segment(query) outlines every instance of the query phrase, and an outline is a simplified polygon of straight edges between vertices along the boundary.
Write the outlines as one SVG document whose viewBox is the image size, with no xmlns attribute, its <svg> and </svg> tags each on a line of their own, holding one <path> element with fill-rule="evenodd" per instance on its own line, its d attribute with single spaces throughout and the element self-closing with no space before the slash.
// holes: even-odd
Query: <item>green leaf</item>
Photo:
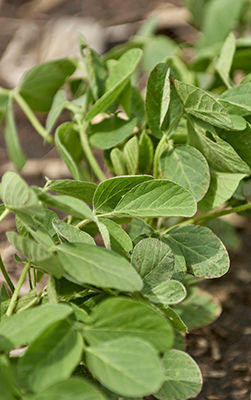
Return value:
<svg viewBox="0 0 251 400">
<path fill-rule="evenodd" d="M 63 304 L 46 304 L 40 306 L 31 308 L 13 315 L 7 318 L 3 321 L 1 321 L 0 328 L 0 347 L 1 351 L 8 351 L 15 348 L 32 343 L 41 333 L 45 331 L 54 323 L 68 317 L 73 312 L 70 306 Z"/>
<path fill-rule="evenodd" d="M 235 0 L 211 0 L 208 5 L 205 11 L 204 16 L 202 27 L 202 31 L 203 35 L 199 43 L 200 47 L 210 46 L 214 44 L 219 42 L 223 42 L 227 36 L 235 27 L 239 18 L 242 8 L 244 1 L 242 0 L 237 1 Z"/>
<path fill-rule="evenodd" d="M 161 127 L 165 118 L 166 114 L 168 110 L 170 99 L 170 86 L 169 75 L 170 71 L 167 64 L 161 63 L 156 65 L 154 69 L 151 73 L 147 84 L 146 101 L 146 108 L 147 118 L 148 124 L 151 130 L 153 135 L 159 138 L 163 135 L 162 134 Z"/>
<path fill-rule="evenodd" d="M 56 255 L 53 252 L 53 250 L 48 250 L 42 245 L 37 243 L 29 237 L 19 235 L 14 232 L 7 232 L 6 236 L 10 243 L 23 254 L 24 254 L 27 259 L 37 266 L 38 266 L 44 271 L 58 278 L 60 278 L 63 274 L 63 270 Z"/>
<path fill-rule="evenodd" d="M 79 284 L 88 284 L 95 285 L 99 287 L 119 289 L 126 291 L 136 291 L 142 289 L 142 282 L 140 277 L 128 261 L 121 256 L 113 252 L 103 248 L 86 244 L 79 243 L 74 245 L 68 244 L 62 244 L 57 247 L 60 261 L 68 278 Z"/>
<path fill-rule="evenodd" d="M 151 170 L 153 159 L 153 153 L 154 149 L 153 148 L 153 144 L 151 138 L 144 132 L 143 132 L 140 138 L 139 145 L 139 172 L 142 173 L 149 173 Z"/>
<path fill-rule="evenodd" d="M 60 180 L 53 180 L 49 182 L 48 189 L 53 192 L 77 198 L 83 201 L 88 203 L 92 203 L 94 193 L 97 187 L 95 183 L 76 180 L 67 179 L 64 179 Z"/>
<path fill-rule="evenodd" d="M 43 112 L 48 112 L 52 104 L 54 96 L 60 87 L 62 87 L 67 77 L 73 74 L 76 67 L 74 59 L 66 58 L 61 58 L 63 59 L 54 60 L 43 64 L 37 65 L 25 73 L 19 88 L 19 93 L 33 110 Z"/>
<path fill-rule="evenodd" d="M 46 122 L 46 131 L 50 134 L 58 118 L 65 107 L 67 100 L 66 94 L 63 90 L 59 90 L 55 95 L 53 99 L 52 105 L 47 117 Z"/>
<path fill-rule="evenodd" d="M 175 80 L 175 87 L 180 98 L 182 102 L 186 112 L 190 115 L 209 123 L 215 126 L 226 129 L 233 130 L 234 126 L 232 121 L 229 115 L 226 110 L 219 101 L 215 99 L 212 95 L 201 89 L 189 84 Z"/>
<path fill-rule="evenodd" d="M 75 330 L 74 326 L 65 321 L 60 321 L 52 325 L 38 337 L 36 339 L 28 348 L 23 357 L 20 358 L 17 369 L 19 381 L 20 381 L 22 386 L 28 390 L 38 392 L 47 388 L 56 383 L 69 378 L 71 374 L 80 361 L 83 349 L 83 341 L 80 333 Z"/>
<path fill-rule="evenodd" d="M 127 173 L 126 165 L 125 162 L 125 158 L 123 152 L 117 148 L 115 148 L 111 151 L 110 156 L 110 157 L 115 174 L 119 176 L 122 175 L 126 175 Z"/>
<path fill-rule="evenodd" d="M 244 115 L 250 115 L 251 109 L 250 90 L 251 92 L 251 82 L 247 82 L 247 83 L 236 86 L 224 92 L 221 96 L 219 100 L 226 108 L 229 108 L 231 112 L 238 114 Z"/>
<path fill-rule="evenodd" d="M 158 63 L 165 61 L 164 60 L 168 57 L 175 55 L 178 51 L 178 47 L 176 46 L 175 42 L 166 36 L 162 35 L 157 35 L 147 38 L 144 47 L 144 51 L 142 61 L 143 67 L 148 74 Z"/>
<path fill-rule="evenodd" d="M 219 58 L 216 64 L 216 69 L 221 77 L 224 83 L 226 83 L 227 87 L 229 87 L 229 75 L 231 68 L 232 63 L 236 47 L 236 42 L 235 37 L 233 33 L 230 33 L 226 39 L 221 50 L 221 53 Z"/>
<path fill-rule="evenodd" d="M 1 394 L 1 398 L 4 400 L 12 400 L 16 399 L 17 391 L 15 385 L 15 381 L 13 371 L 12 371 L 10 362 L 8 359 L 5 355 L 0 355 L 0 380 Z"/>
<path fill-rule="evenodd" d="M 112 220 L 111 219 L 103 218 L 98 219 L 105 225 L 109 232 L 111 243 L 111 248 L 121 254 L 121 250 L 127 253 L 127 252 L 131 251 L 133 247 L 132 242 L 130 237 L 125 231 L 122 227 Z"/>
<path fill-rule="evenodd" d="M 91 383 L 83 378 L 73 377 L 66 380 L 57 383 L 53 385 L 39 393 L 24 399 L 27 400 L 64 400 L 68 399 L 81 400 L 104 400 L 107 398 Z"/>
<path fill-rule="evenodd" d="M 127 83 L 137 66 L 141 58 L 142 54 L 142 50 L 135 48 L 128 51 L 121 56 L 119 60 L 114 66 L 106 82 L 106 90 L 102 97 L 99 98 L 89 111 L 86 116 L 86 121 L 88 122 L 92 120 L 95 116 L 101 112 L 105 111 L 114 101 L 122 91 L 125 87 Z"/>
<path fill-rule="evenodd" d="M 87 233 L 83 231 L 72 225 L 66 223 L 57 219 L 53 219 L 52 224 L 55 230 L 59 236 L 67 240 L 68 242 L 73 243 L 77 242 L 80 243 L 84 243 L 91 244 L 95 245 L 95 242 L 93 238 Z"/>
<path fill-rule="evenodd" d="M 111 340 L 118 339 L 123 336 L 137 337 L 145 340 L 152 344 L 160 353 L 171 347 L 173 342 L 173 333 L 169 321 L 157 310 L 148 304 L 143 303 L 124 297 L 117 297 L 115 298 L 110 298 L 98 304 L 92 311 L 89 324 L 83 327 L 83 334 L 88 343 L 92 346 Z"/>
<path fill-rule="evenodd" d="M 189 329 L 196 329 L 206 325 L 212 322 L 219 317 L 221 312 L 221 308 L 215 298 L 215 297 L 206 292 L 202 291 L 197 288 L 193 288 L 191 294 L 182 304 L 175 306 L 175 309 L 179 314 L 182 319 Z"/>
<path fill-rule="evenodd" d="M 132 255 L 131 261 L 134 266 L 139 273 L 143 280 L 144 286 L 141 293 L 147 293 L 153 288 L 157 286 L 164 281 L 169 280 L 172 276 L 174 269 L 174 257 L 170 247 L 166 244 L 157 239 L 153 238 L 148 238 L 140 241 L 134 248 Z"/>
<path fill-rule="evenodd" d="M 199 210 L 205 212 L 213 209 L 221 205 L 226 201 L 230 199 L 236 190 L 240 181 L 245 177 L 245 174 L 229 173 L 224 173 L 213 171 L 211 173 L 211 180 L 209 189 L 205 196 L 198 204 Z"/>
<path fill-rule="evenodd" d="M 231 145 L 214 133 L 210 132 L 210 137 L 206 136 L 206 130 L 202 128 L 193 120 L 189 120 L 188 126 L 189 140 L 190 144 L 198 149 L 205 157 L 210 167 L 215 170 L 219 172 L 240 173 L 247 174 L 251 173 L 249 167 L 237 153 Z M 239 138 L 239 132 L 235 132 L 232 134 Z M 230 132 L 227 132 L 227 137 L 232 137 Z"/>
<path fill-rule="evenodd" d="M 154 234 L 154 229 L 144 221 L 140 219 L 135 219 L 137 218 L 133 219 L 132 220 L 130 224 L 129 235 L 134 243 L 136 243 L 141 239 L 144 237 L 149 237 Z"/>
<path fill-rule="evenodd" d="M 209 170 L 207 162 L 203 155 L 196 149 L 190 146 L 184 145 L 178 145 L 171 149 L 165 150 L 160 159 L 160 166 L 163 178 L 169 179 L 183 187 L 191 191 L 196 200 L 199 201 L 205 194 L 209 186 L 210 178 Z"/>
<path fill-rule="evenodd" d="M 144 294 L 151 302 L 159 304 L 158 303 L 166 305 L 171 305 L 179 303 L 186 297 L 186 289 L 182 283 L 176 280 L 170 280 L 168 281 L 164 281 L 153 287 L 144 291 Z"/>
<path fill-rule="evenodd" d="M 66 195 L 60 195 L 54 196 L 39 189 L 38 194 L 38 198 L 43 202 L 54 208 L 81 219 L 86 218 L 90 220 L 94 220 L 94 216 L 90 208 L 82 200 Z"/>
<path fill-rule="evenodd" d="M 10 99 L 7 105 L 6 110 L 6 119 L 4 135 L 8 155 L 10 159 L 18 170 L 22 169 L 26 161 L 26 158 L 21 147 L 18 136 L 14 117 L 13 107 L 13 103 L 11 99 Z"/>
<path fill-rule="evenodd" d="M 166 61 L 167 66 L 170 68 L 171 72 L 171 77 L 175 77 L 174 78 L 187 83 L 193 84 L 195 83 L 195 79 L 194 74 L 190 71 L 186 65 L 181 59 L 180 57 L 176 56 L 170 56 Z"/>
<path fill-rule="evenodd" d="M 218 237 L 209 229 L 205 227 L 194 225 L 189 225 L 185 226 L 176 227 L 169 231 L 167 235 L 165 235 L 164 240 L 171 248 L 175 257 L 175 268 L 176 272 L 185 271 L 191 273 L 197 277 L 210 278 L 215 278 L 223 275 L 229 270 L 229 258 L 225 247 Z"/>
<path fill-rule="evenodd" d="M 124 337 L 106 342 L 87 348 L 87 365 L 92 374 L 107 388 L 121 395 L 134 397 L 147 395 L 157 391 L 160 387 L 164 380 L 162 365 L 159 358 L 156 350 L 149 343 L 138 338 L 126 337 Z"/>
<path fill-rule="evenodd" d="M 138 141 L 136 136 L 133 136 L 125 145 L 123 151 L 126 168 L 129 175 L 132 175 L 136 174 L 138 168 L 139 150 Z"/>
<path fill-rule="evenodd" d="M 201 372 L 198 366 L 194 360 L 186 353 L 182 351 L 173 349 L 165 352 L 163 359 L 164 366 L 165 380 L 164 384 L 160 390 L 155 396 L 158 400 L 183 400 L 190 399 L 196 397 L 201 390 L 202 386 L 202 377 Z"/>
<path fill-rule="evenodd" d="M 159 304 L 158 303 L 158 308 L 160 308 L 165 314 L 171 323 L 173 327 L 174 328 L 180 331 L 188 333 L 188 329 L 184 322 L 181 318 L 179 314 L 173 309 L 167 305 Z"/>
<path fill-rule="evenodd" d="M 102 149 L 109 149 L 121 143 L 127 139 L 131 134 L 132 136 L 133 131 L 136 126 L 137 122 L 136 118 L 129 120 L 124 120 L 116 116 L 114 117 L 106 118 L 101 122 L 97 124 L 91 126 L 91 133 L 90 142 L 92 146 Z"/>
<path fill-rule="evenodd" d="M 1 93 L 1 87 L 0 90 L 0 125 L 2 121 L 6 111 L 7 106 L 10 100 L 9 94 L 7 93 Z"/>
<path fill-rule="evenodd" d="M 249 126 L 245 131 L 241 132 L 227 132 L 227 135 L 222 135 L 222 137 L 225 141 L 229 143 L 243 161 L 244 162 L 251 168 L 251 127 L 249 124 Z M 250 175 L 250 171 L 245 173 Z"/>
<path fill-rule="evenodd" d="M 1 196 L 4 203 L 6 207 L 14 211 L 20 211 L 29 215 L 30 214 L 41 216 L 44 216 L 43 208 L 40 204 L 33 190 L 29 188 L 25 181 L 16 173 L 12 171 L 8 171 L 2 176 L 1 191 Z"/>
<path fill-rule="evenodd" d="M 94 202 L 94 207 L 96 212 L 104 212 L 102 213 L 113 211 L 113 210 L 124 195 L 131 189 L 135 186 L 145 181 L 154 179 L 150 176 L 146 175 L 140 176 L 125 176 L 108 179 L 100 183 L 94 195 L 93 204 Z"/>
<path fill-rule="evenodd" d="M 116 206 L 113 214 L 123 214 L 140 217 L 181 216 L 192 216 L 196 211 L 196 204 L 194 199 L 190 192 L 174 183 L 169 181 L 161 180 L 150 180 L 152 181 L 142 183 L 133 188 L 127 193 L 124 196 Z"/>
<path fill-rule="evenodd" d="M 78 133 L 73 128 L 73 124 L 70 122 L 66 122 L 59 126 L 56 131 L 55 139 L 55 143 L 60 155 L 65 163 L 73 178 L 77 180 L 81 180 L 81 175 L 78 163 L 82 157 L 82 149 Z"/>
</svg>

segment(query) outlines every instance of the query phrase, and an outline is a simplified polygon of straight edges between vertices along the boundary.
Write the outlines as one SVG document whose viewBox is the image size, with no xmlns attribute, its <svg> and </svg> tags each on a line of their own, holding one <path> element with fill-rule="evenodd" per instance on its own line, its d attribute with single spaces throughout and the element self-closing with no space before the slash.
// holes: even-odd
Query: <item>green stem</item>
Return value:
<svg viewBox="0 0 251 400">
<path fill-rule="evenodd" d="M 75 227 L 80 228 L 89 223 L 91 221 L 89 219 L 85 219 L 79 222 L 79 223 L 75 225 Z"/>
<path fill-rule="evenodd" d="M 166 141 L 167 137 L 164 133 L 156 148 L 154 157 L 153 170 L 153 176 L 156 180 L 159 176 L 159 161 L 162 151 L 163 145 Z"/>
<path fill-rule="evenodd" d="M 80 138 L 83 150 L 90 165 L 97 178 L 101 181 L 107 180 L 103 172 L 97 162 L 94 156 L 91 148 L 89 144 L 87 135 L 85 131 L 86 125 L 79 120 L 77 121 L 78 125 L 77 124 L 80 136 Z"/>
<path fill-rule="evenodd" d="M 14 292 L 15 288 L 12 282 L 4 265 L 2 259 L 0 255 L 0 269 L 10 289 L 12 293 Z"/>
<path fill-rule="evenodd" d="M 7 216 L 11 211 L 11 209 L 10 211 L 7 207 L 0 216 L 0 223 L 6 216 L 7 218 Z"/>
<path fill-rule="evenodd" d="M 20 291 L 25 279 L 26 275 L 30 268 L 31 263 L 27 261 L 18 282 L 13 294 L 9 305 L 7 310 L 6 315 L 7 317 L 11 316 L 15 308 L 16 304 Z"/>
<path fill-rule="evenodd" d="M 26 102 L 18 92 L 13 92 L 13 97 L 27 117 L 32 125 L 36 130 L 44 139 L 46 141 L 51 144 L 55 143 L 52 137 L 53 136 L 50 136 L 46 130 L 39 121 L 29 106 Z"/>
<path fill-rule="evenodd" d="M 167 233 L 167 232 L 175 227 L 190 224 L 194 224 L 202 221 L 206 222 L 210 220 L 215 219 L 222 216 L 230 214 L 235 213 L 241 212 L 246 210 L 251 209 L 251 203 L 249 203 L 229 209 L 225 209 L 218 211 L 198 216 L 184 221 L 169 228 L 162 232 L 161 231 L 161 235 L 163 235 Z"/>
</svg>

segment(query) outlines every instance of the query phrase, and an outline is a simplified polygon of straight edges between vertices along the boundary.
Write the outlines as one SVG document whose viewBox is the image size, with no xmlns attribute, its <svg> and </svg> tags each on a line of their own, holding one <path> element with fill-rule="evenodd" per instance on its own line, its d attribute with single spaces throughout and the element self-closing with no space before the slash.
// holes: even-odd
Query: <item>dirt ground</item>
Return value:
<svg viewBox="0 0 251 400">
<path fill-rule="evenodd" d="M 204 282 L 202 286 L 212 293 L 220 300 L 223 307 L 223 312 L 216 322 L 202 329 L 196 330 L 189 334 L 187 338 L 187 350 L 195 359 L 201 367 L 204 379 L 203 389 L 197 400 L 247 400 L 251 398 L 251 254 L 250 244 L 251 240 L 251 221 L 247 221 L 239 232 L 242 242 L 242 249 L 237 253 L 231 255 L 231 268 L 229 273 L 220 279 Z M 137 24 L 129 26 L 129 32 L 135 30 L 139 22 L 147 16 L 150 12 L 164 3 L 176 7 L 181 5 L 181 1 L 138 0 L 137 3 L 133 0 L 70 0 L 35 0 L 31 1 L 17 0 L 6 1 L 0 0 L 0 22 L 5 22 L 0 29 L 0 54 L 4 51 L 18 27 L 27 18 L 41 20 L 68 15 L 95 18 L 103 27 L 116 26 L 123 23 Z M 23 171 L 23 175 L 30 184 L 44 185 L 44 176 L 49 176 L 56 179 L 70 176 L 64 164 L 59 160 L 56 150 L 45 145 L 24 118 L 21 111 L 17 109 L 17 125 L 23 147 L 29 160 Z M 14 281 L 18 279 L 20 270 L 13 261 L 13 250 L 6 241 L 4 231 L 13 229 L 14 225 L 13 218 L 9 217 L 0 224 L 0 249 L 4 256 Z M 188 32 L 186 23 L 182 20 L 177 26 L 167 26 L 162 32 L 166 32 L 173 37 L 184 36 L 184 32 Z M 8 160 L 3 140 L 3 135 L 0 135 L 0 175 L 11 166 Z M 116 35 L 109 38 L 105 45 L 108 49 L 116 40 Z M 7 24 L 11 19 L 12 27 L 6 28 Z M 191 28 L 190 35 L 195 34 Z M 67 120 L 67 113 L 63 118 Z"/>
</svg>

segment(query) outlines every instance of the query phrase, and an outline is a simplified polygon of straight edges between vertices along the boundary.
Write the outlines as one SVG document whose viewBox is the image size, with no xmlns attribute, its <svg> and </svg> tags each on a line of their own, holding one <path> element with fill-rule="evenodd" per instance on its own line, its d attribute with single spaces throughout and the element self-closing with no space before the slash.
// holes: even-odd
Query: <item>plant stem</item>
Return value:
<svg viewBox="0 0 251 400">
<path fill-rule="evenodd" d="M 77 120 L 78 125 L 78 129 L 83 150 L 90 165 L 97 178 L 101 181 L 107 180 L 96 160 L 94 156 L 91 148 L 89 144 L 87 135 L 85 131 L 85 129 L 87 125 L 79 120 Z"/>
<path fill-rule="evenodd" d="M 80 228 L 85 225 L 89 223 L 91 221 L 89 219 L 85 219 L 79 222 L 79 223 L 75 225 L 76 228 Z"/>
<path fill-rule="evenodd" d="M 0 223 L 6 216 L 7 218 L 7 216 L 11 211 L 11 209 L 10 211 L 7 207 L 0 216 Z"/>
<path fill-rule="evenodd" d="M 53 138 L 48 133 L 46 130 L 39 121 L 29 106 L 18 92 L 13 92 L 13 96 L 15 100 L 26 115 L 32 125 L 36 130 L 44 139 L 46 141 L 51 144 L 55 143 L 54 142 Z"/>
<path fill-rule="evenodd" d="M 4 265 L 2 259 L 0 255 L 0 269 L 10 289 L 12 293 L 14 292 L 15 288 L 12 282 Z"/>
<path fill-rule="evenodd" d="M 196 217 L 186 220 L 171 227 L 160 233 L 163 235 L 167 233 L 167 232 L 175 227 L 190 224 L 194 224 L 203 221 L 205 222 L 225 215 L 241 212 L 246 210 L 251 209 L 251 203 L 248 203 L 243 205 L 228 209 L 224 209 L 219 211 L 208 213 L 209 214 L 200 215 Z"/>
<path fill-rule="evenodd" d="M 6 315 L 7 317 L 11 316 L 15 308 L 16 304 L 20 291 L 25 279 L 26 275 L 30 268 L 31 263 L 29 262 L 28 261 L 25 265 L 16 287 L 7 310 Z"/>
</svg>

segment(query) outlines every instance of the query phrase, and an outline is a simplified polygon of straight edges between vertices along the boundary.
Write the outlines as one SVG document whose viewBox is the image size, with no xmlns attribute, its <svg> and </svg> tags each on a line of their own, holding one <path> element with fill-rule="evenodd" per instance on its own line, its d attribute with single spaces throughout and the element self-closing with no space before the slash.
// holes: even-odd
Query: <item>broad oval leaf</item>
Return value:
<svg viewBox="0 0 251 400">
<path fill-rule="evenodd" d="M 154 179 L 148 175 L 142 175 L 140 176 L 125 176 L 108 179 L 100 183 L 94 195 L 93 201 L 96 212 L 109 212 L 113 211 L 116 206 L 123 196 L 131 189 L 135 186 L 145 181 Z"/>
<path fill-rule="evenodd" d="M 57 219 L 53 219 L 52 224 L 54 228 L 58 235 L 67 240 L 68 242 L 73 243 L 79 242 L 80 243 L 84 243 L 91 244 L 95 245 L 95 242 L 93 238 L 87 233 L 83 231 L 72 225 L 66 223 Z"/>
<path fill-rule="evenodd" d="M 243 115 L 250 115 L 251 109 L 251 101 L 250 97 L 251 87 L 251 82 L 247 82 L 247 83 L 236 86 L 226 91 L 222 94 L 220 98 L 220 102 L 225 106 L 229 108 L 230 107 L 232 107 L 232 111 L 237 113 L 240 112 L 242 116 Z"/>
<path fill-rule="evenodd" d="M 158 63 L 155 67 L 151 73 L 147 83 L 146 102 L 146 111 L 148 124 L 151 130 L 153 135 L 159 138 L 163 135 L 162 134 L 161 127 L 165 118 L 166 114 L 168 110 L 170 99 L 170 86 L 169 75 L 170 71 L 166 63 Z"/>
<path fill-rule="evenodd" d="M 132 242 L 130 237 L 121 226 L 112 220 L 111 219 L 103 218 L 99 218 L 100 221 L 105 225 L 108 230 L 111 242 L 111 248 L 119 253 L 121 253 L 121 249 L 122 250 L 127 253 L 127 252 L 131 251 L 133 247 Z"/>
<path fill-rule="evenodd" d="M 139 273 L 143 280 L 144 286 L 142 290 L 143 293 L 147 292 L 164 281 L 169 280 L 172 276 L 174 269 L 174 256 L 172 252 L 170 247 L 166 244 L 157 239 L 153 238 L 147 238 L 140 241 L 134 248 L 132 255 L 131 261 L 134 266 Z"/>
<path fill-rule="evenodd" d="M 137 122 L 136 118 L 129 120 L 124 120 L 116 116 L 109 118 L 105 119 L 98 124 L 92 125 L 91 130 L 90 143 L 95 147 L 102 149 L 109 149 L 125 141 L 128 137 L 132 135 L 133 131 L 136 126 Z"/>
<path fill-rule="evenodd" d="M 196 200 L 199 201 L 205 194 L 209 186 L 210 179 L 209 168 L 206 160 L 202 154 L 196 149 L 191 146 L 184 145 L 180 145 L 173 148 L 165 150 L 160 159 L 160 166 L 163 178 L 169 179 L 183 187 L 191 191 Z"/>
<path fill-rule="evenodd" d="M 163 369 L 161 362 L 155 349 L 147 342 L 141 339 L 123 336 L 125 337 L 98 344 L 87 348 L 87 365 L 93 375 L 106 387 L 114 392 L 124 396 L 129 396 L 134 397 L 148 395 L 154 392 L 158 391 L 164 380 Z"/>
<path fill-rule="evenodd" d="M 20 94 L 33 110 L 42 112 L 46 112 L 50 109 L 54 96 L 58 90 L 64 83 L 67 77 L 73 74 L 76 67 L 75 60 L 70 58 L 61 58 L 63 59 L 54 60 L 43 64 L 37 65 L 24 74 L 19 90 Z"/>
<path fill-rule="evenodd" d="M 106 398 L 95 386 L 84 378 L 73 377 L 66 380 L 59 382 L 36 394 L 24 399 L 27 400 L 64 400 L 68 399 L 81 400 L 105 400 Z"/>
<path fill-rule="evenodd" d="M 23 345 L 27 345 L 34 341 L 41 333 L 47 329 L 54 323 L 68 317 L 73 311 L 70 306 L 63 304 L 46 304 L 38 307 L 34 307 L 10 316 L 3 321 L 1 321 L 0 328 L 0 347 L 1 351 L 8 351 Z"/>
<path fill-rule="evenodd" d="M 53 180 L 49 182 L 48 189 L 53 192 L 60 194 L 66 195 L 77 198 L 84 201 L 88 203 L 92 203 L 93 196 L 97 186 L 95 183 L 69 179 L 63 179 L 61 180 Z"/>
<path fill-rule="evenodd" d="M 24 355 L 20 359 L 18 363 L 17 370 L 19 380 L 24 388 L 36 392 L 38 392 L 47 388 L 56 383 L 69 378 L 71 374 L 80 361 L 83 349 L 83 341 L 80 333 L 75 330 L 73 325 L 71 325 L 66 321 L 60 321 L 52 325 L 45 331 L 29 346 Z"/>
<path fill-rule="evenodd" d="M 166 305 L 171 305 L 179 303 L 186 297 L 186 289 L 184 285 L 180 282 L 176 280 L 168 280 L 170 281 L 166 281 L 162 282 L 148 290 L 145 291 L 144 294 L 150 301 L 154 303 L 158 303 Z"/>
<path fill-rule="evenodd" d="M 186 353 L 182 351 L 173 349 L 165 352 L 163 359 L 165 374 L 165 381 L 162 387 L 155 397 L 160 400 L 185 400 L 190 399 L 196 397 L 201 390 L 202 386 L 202 377 L 201 372 L 198 366 L 194 360 Z"/>
<path fill-rule="evenodd" d="M 164 241 L 168 243 L 174 253 L 175 259 L 175 268 L 176 272 L 183 271 L 188 271 L 197 277 L 210 278 L 215 278 L 223 275 L 229 270 L 229 257 L 224 245 L 221 241 L 209 228 L 195 225 L 188 225 L 186 226 L 182 226 L 176 227 L 169 231 L 164 237 Z"/>
<path fill-rule="evenodd" d="M 92 120 L 98 113 L 105 111 L 109 107 L 122 91 L 125 87 L 127 83 L 137 66 L 141 58 L 142 54 L 142 50 L 137 48 L 129 50 L 121 56 L 119 60 L 114 66 L 106 82 L 106 90 L 102 97 L 99 98 L 89 111 L 86 116 L 86 121 L 88 122 Z"/>
<path fill-rule="evenodd" d="M 124 214 L 141 217 L 150 217 L 187 216 L 192 216 L 196 211 L 196 203 L 194 198 L 190 192 L 173 182 L 164 180 L 150 180 L 152 181 L 142 183 L 133 188 L 127 193 L 124 196 L 116 206 L 113 214 Z"/>
<path fill-rule="evenodd" d="M 91 314 L 89 323 L 83 327 L 83 333 L 84 337 L 90 345 L 95 345 L 110 340 L 117 339 L 123 336 L 137 337 L 145 340 L 151 343 L 158 351 L 162 352 L 171 347 L 173 342 L 173 333 L 169 321 L 158 311 L 148 304 L 140 302 L 124 297 L 117 297 L 108 299 L 102 302 L 95 307 Z"/>
<path fill-rule="evenodd" d="M 126 291 L 136 291 L 142 289 L 142 280 L 135 270 L 127 260 L 116 253 L 103 248 L 82 243 L 74 244 L 62 244 L 57 247 L 60 261 L 63 266 L 67 278 L 75 282 L 83 285 L 88 284 L 94 285 L 99 287 L 119 289 Z"/>
</svg>

